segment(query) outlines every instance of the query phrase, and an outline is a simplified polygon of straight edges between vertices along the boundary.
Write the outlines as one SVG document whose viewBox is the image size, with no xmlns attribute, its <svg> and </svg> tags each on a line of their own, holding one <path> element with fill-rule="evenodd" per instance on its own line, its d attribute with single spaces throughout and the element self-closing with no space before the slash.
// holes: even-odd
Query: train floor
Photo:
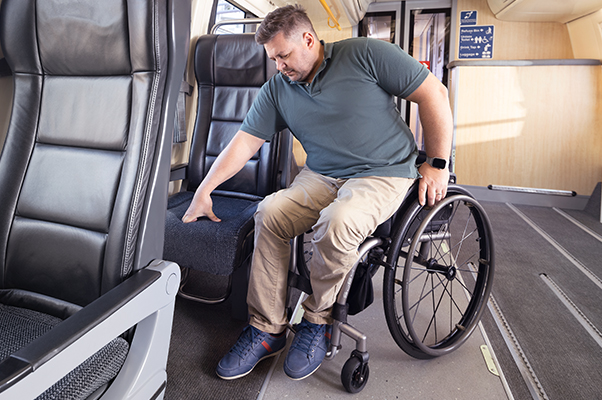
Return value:
<svg viewBox="0 0 602 400">
<path fill-rule="evenodd" d="M 493 293 L 480 326 L 462 347 L 453 353 L 430 360 L 413 359 L 397 347 L 387 328 L 382 303 L 382 270 L 374 277 L 375 301 L 368 309 L 350 319 L 350 323 L 367 335 L 370 358 L 370 378 L 363 391 L 353 395 L 346 393 L 340 381 L 340 372 L 355 344 L 344 336 L 343 348 L 332 361 L 325 361 L 313 375 L 302 381 L 291 381 L 282 370 L 284 355 L 261 362 L 250 375 L 234 381 L 224 381 L 215 376 L 215 365 L 236 339 L 245 324 L 229 317 L 228 303 L 210 307 L 178 298 L 168 370 L 167 399 L 408 399 L 599 399 L 602 383 L 602 305 L 601 299 L 602 255 L 602 225 L 591 215 L 581 211 L 493 202 L 482 202 L 491 220 L 495 238 L 496 266 Z"/>
<path fill-rule="evenodd" d="M 490 313 L 482 319 L 515 399 L 592 399 L 601 398 L 602 376 L 602 267 L 602 225 L 592 215 L 585 212 L 551 207 L 528 206 L 506 203 L 484 203 L 494 230 L 496 253 L 496 273 L 494 286 L 489 303 Z"/>
</svg>

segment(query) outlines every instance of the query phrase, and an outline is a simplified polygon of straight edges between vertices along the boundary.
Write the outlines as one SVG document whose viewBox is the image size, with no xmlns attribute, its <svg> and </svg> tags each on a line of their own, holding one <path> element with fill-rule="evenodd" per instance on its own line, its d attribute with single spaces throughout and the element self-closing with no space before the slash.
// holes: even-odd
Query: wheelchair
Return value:
<svg viewBox="0 0 602 400">
<path fill-rule="evenodd" d="M 369 357 L 365 335 L 348 323 L 349 300 L 355 296 L 352 290 L 354 279 L 360 276 L 371 280 L 378 268 L 384 267 L 383 294 L 385 316 L 389 331 L 397 344 L 406 354 L 418 359 L 429 359 L 450 353 L 461 346 L 474 331 L 486 306 L 492 287 L 494 272 L 494 247 L 491 225 L 484 209 L 467 190 L 455 184 L 453 174 L 446 197 L 433 207 L 421 206 L 418 201 L 418 183 L 412 186 L 397 212 L 359 246 L 359 256 L 347 276 L 332 311 L 333 322 L 330 347 L 325 358 L 331 361 L 341 349 L 341 340 L 343 333 L 357 343 L 341 372 L 341 382 L 349 393 L 361 392 L 369 378 Z M 307 263 L 311 257 L 311 247 L 306 234 L 294 239 L 289 272 L 289 285 L 303 291 L 297 305 L 311 292 Z M 289 307 L 289 321 L 294 320 L 298 307 Z M 362 310 L 355 307 L 354 314 Z"/>
</svg>

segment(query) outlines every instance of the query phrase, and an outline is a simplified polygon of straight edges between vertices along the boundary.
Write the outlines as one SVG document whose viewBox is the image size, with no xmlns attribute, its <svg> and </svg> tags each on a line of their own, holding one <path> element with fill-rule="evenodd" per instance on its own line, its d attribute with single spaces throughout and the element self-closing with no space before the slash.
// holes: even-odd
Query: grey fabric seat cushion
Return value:
<svg viewBox="0 0 602 400">
<path fill-rule="evenodd" d="M 119 337 L 112 341 L 91 357 L 85 361 L 37 398 L 38 400 L 63 399 L 85 399 L 116 376 L 126 359 L 129 349 L 129 344 L 123 338 Z M 47 332 L 62 321 L 62 319 L 32 310 L 0 304 L 0 360 L 2 360 Z"/>
<path fill-rule="evenodd" d="M 166 220 L 164 258 L 177 263 L 182 267 L 186 267 L 220 276 L 228 276 L 239 266 L 252 249 L 253 242 L 252 238 L 245 240 L 254 227 L 253 217 L 259 202 L 245 199 L 213 195 L 213 211 L 222 221 L 218 223 L 212 221 L 207 218 L 202 218 L 192 223 L 184 224 L 181 220 L 193 197 L 194 192 L 181 192 L 176 194 L 169 199 Z"/>
</svg>

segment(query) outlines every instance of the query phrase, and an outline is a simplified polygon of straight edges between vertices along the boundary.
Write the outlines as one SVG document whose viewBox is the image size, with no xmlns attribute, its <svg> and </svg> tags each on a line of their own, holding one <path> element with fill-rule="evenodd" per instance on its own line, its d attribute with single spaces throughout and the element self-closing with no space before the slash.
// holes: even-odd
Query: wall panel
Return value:
<svg viewBox="0 0 602 400">
<path fill-rule="evenodd" d="M 495 29 L 493 60 L 539 59 L 560 59 L 573 58 L 570 37 L 565 24 L 552 22 L 548 23 L 538 22 L 516 22 L 502 21 L 495 18 L 488 5 L 486 0 L 457 0 L 458 6 L 458 12 L 463 11 L 474 10 L 478 12 L 477 25 L 494 25 Z M 458 28 L 455 41 L 457 47 L 459 30 Z"/>
<path fill-rule="evenodd" d="M 453 68 L 453 78 L 457 86 L 456 109 L 456 171 L 459 183 L 482 186 L 490 184 L 568 190 L 576 190 L 579 194 L 590 195 L 602 174 L 602 67 L 585 65 L 545 65 L 541 66 L 466 66 Z"/>
</svg>

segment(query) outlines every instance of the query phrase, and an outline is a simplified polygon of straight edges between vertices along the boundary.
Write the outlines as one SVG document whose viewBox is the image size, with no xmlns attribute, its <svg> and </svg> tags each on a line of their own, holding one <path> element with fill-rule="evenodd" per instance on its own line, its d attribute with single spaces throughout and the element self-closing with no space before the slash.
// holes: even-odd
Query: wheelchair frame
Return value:
<svg viewBox="0 0 602 400">
<path fill-rule="evenodd" d="M 331 361 L 341 349 L 341 338 L 343 333 L 357 343 L 341 372 L 341 381 L 347 392 L 356 393 L 365 388 L 369 375 L 367 337 L 347 322 L 348 300 L 353 281 L 358 267 L 367 268 L 372 277 L 380 266 L 385 267 L 383 286 L 383 300 L 388 328 L 399 347 L 410 356 L 420 359 L 427 359 L 450 353 L 462 345 L 475 329 L 485 308 L 492 287 L 494 271 L 494 250 L 491 226 L 483 208 L 468 191 L 450 182 L 446 198 L 432 208 L 421 206 L 418 202 L 418 184 L 413 185 L 396 214 L 388 221 L 377 228 L 374 234 L 363 242 L 358 249 L 359 257 L 350 270 L 334 304 L 332 313 L 333 321 L 330 347 L 325 358 Z M 294 239 L 290 266 L 289 285 L 311 294 L 303 236 Z M 431 302 L 431 309 L 425 317 L 421 302 Z M 305 294 L 299 301 L 295 310 L 290 316 L 292 322 Z M 453 223 L 458 217 L 462 219 L 459 224 Z"/>
</svg>

